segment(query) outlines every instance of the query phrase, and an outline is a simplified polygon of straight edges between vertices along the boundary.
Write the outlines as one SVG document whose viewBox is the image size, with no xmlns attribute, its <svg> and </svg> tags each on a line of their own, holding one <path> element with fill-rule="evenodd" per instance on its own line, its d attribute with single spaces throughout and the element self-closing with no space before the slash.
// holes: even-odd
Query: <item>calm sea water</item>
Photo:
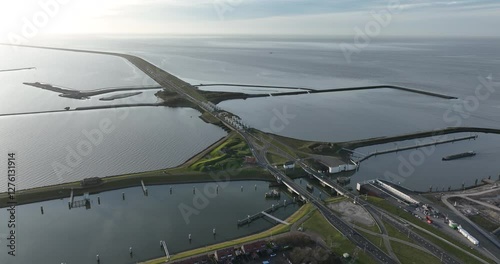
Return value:
<svg viewBox="0 0 500 264">
<path fill-rule="evenodd" d="M 196 110 L 184 108 L 150 107 L 98 110 L 78 112 L 57 113 L 0 117 L 0 152 L 5 153 L 12 151 L 17 153 L 19 176 L 16 181 L 17 190 L 81 180 L 87 177 L 101 177 L 173 167 L 179 165 L 226 134 L 220 128 L 205 123 L 197 117 L 201 114 Z M 160 101 L 154 94 L 155 90 L 144 91 L 141 95 L 109 102 L 99 101 L 97 97 L 87 100 L 78 100 L 60 97 L 56 93 L 25 85 L 22 82 L 43 82 L 73 89 L 88 90 L 109 87 L 153 85 L 155 82 L 124 60 L 116 57 L 26 48 L 14 48 L 1 46 L 2 57 L 0 69 L 36 67 L 36 70 L 30 70 L 0 73 L 3 85 L 0 89 L 0 114 L 21 113 L 36 111 L 61 110 L 65 107 L 73 107 L 108 105 L 130 103 L 155 103 Z M 109 123 L 113 130 L 107 134 L 101 130 L 101 122 Z M 7 178 L 0 178 L 0 187 L 2 192 L 7 190 Z M 3 163 L 0 168 L 5 169 Z"/>
<path fill-rule="evenodd" d="M 207 184 L 184 184 L 168 186 L 148 186 L 149 196 L 144 196 L 141 187 L 106 192 L 89 196 L 92 202 L 91 209 L 79 208 L 68 209 L 68 198 L 17 207 L 16 245 L 17 257 L 8 256 L 3 242 L 0 252 L 0 263 L 6 264 L 23 263 L 69 263 L 78 264 L 95 263 L 95 255 L 100 254 L 101 263 L 134 263 L 166 255 L 159 246 L 159 240 L 166 241 L 170 253 L 174 254 L 190 249 L 202 247 L 213 244 L 262 231 L 275 225 L 274 221 L 264 218 L 256 220 L 249 225 L 238 227 L 237 221 L 264 210 L 285 200 L 289 203 L 293 200 L 286 192 L 282 192 L 281 201 L 264 199 L 264 194 L 269 191 L 267 182 L 255 181 L 220 183 L 219 193 L 215 194 L 214 186 Z M 298 209 L 298 205 L 290 205 L 277 211 L 272 214 L 281 219 L 285 219 Z M 179 207 L 192 209 L 194 214 L 184 217 Z M 7 225 L 1 224 L 0 229 L 0 236 L 4 242 Z M 8 214 L 7 210 L 0 210 L 0 219 L 7 219 Z M 133 259 L 129 254 L 129 247 L 133 248 Z M 193 195 L 192 187 L 197 188 L 197 195 Z M 188 234 L 192 234 L 192 242 L 188 241 Z M 40 206 L 44 207 L 44 215 L 40 211 Z M 76 196 L 75 201 L 83 198 Z M 122 201 L 122 192 L 126 194 Z M 96 201 L 100 197 L 101 205 Z M 217 230 L 213 237 L 213 228 Z M 172 194 L 168 191 L 172 186 Z"/>
</svg>

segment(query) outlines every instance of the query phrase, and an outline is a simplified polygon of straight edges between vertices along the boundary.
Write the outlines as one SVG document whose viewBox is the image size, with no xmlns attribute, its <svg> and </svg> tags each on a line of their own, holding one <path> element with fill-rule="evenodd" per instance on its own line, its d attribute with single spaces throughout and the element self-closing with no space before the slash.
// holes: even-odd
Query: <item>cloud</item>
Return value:
<svg viewBox="0 0 500 264">
<path fill-rule="evenodd" d="M 386 9 L 390 0 L 357 1 L 347 0 L 175 0 L 94 0 L 78 1 L 74 0 L 61 11 L 61 15 L 46 28 L 43 33 L 79 33 L 154 34 L 158 33 L 193 34 L 287 34 L 300 35 L 304 34 L 329 35 L 352 35 L 355 27 L 362 27 L 373 18 L 371 13 Z M 500 36 L 500 32 L 487 29 L 494 25 L 500 24 L 500 3 L 494 0 L 467 0 L 445 1 L 419 0 L 420 1 L 400 0 L 402 11 L 393 17 L 391 24 L 383 30 L 382 35 L 451 35 L 478 36 L 489 35 Z M 30 17 L 37 9 L 38 1 L 28 0 L 20 4 L 10 4 L 0 3 L 0 20 L 3 32 L 19 30 L 23 17 Z M 222 18 L 217 11 L 217 5 L 223 5 L 225 12 Z M 17 3 L 22 1 L 7 1 L 11 3 Z"/>
</svg>

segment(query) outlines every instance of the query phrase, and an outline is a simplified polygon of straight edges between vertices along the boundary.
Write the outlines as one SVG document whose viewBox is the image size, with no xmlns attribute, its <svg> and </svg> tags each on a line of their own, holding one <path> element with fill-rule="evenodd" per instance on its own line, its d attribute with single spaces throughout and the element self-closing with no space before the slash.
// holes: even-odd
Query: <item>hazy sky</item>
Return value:
<svg viewBox="0 0 500 264">
<path fill-rule="evenodd" d="M 87 34 L 104 33 L 127 34 L 245 34 L 340 35 L 355 35 L 358 30 L 366 32 L 365 25 L 378 34 L 391 35 L 500 36 L 500 0 L 462 0 L 450 1 L 428 0 L 389 1 L 371 0 L 142 0 L 29 0 L 16 1 L 0 1 L 0 40 L 18 37 L 29 38 L 52 34 Z M 378 21 L 372 14 L 385 14 Z"/>
</svg>

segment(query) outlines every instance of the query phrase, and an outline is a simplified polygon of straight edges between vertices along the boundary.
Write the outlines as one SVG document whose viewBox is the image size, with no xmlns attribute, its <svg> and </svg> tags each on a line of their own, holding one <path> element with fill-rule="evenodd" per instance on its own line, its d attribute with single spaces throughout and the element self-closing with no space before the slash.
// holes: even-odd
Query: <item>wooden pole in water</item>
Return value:
<svg viewBox="0 0 500 264">
<path fill-rule="evenodd" d="M 42 205 L 40 209 L 41 209 L 41 214 L 44 214 L 44 210 Z"/>
</svg>

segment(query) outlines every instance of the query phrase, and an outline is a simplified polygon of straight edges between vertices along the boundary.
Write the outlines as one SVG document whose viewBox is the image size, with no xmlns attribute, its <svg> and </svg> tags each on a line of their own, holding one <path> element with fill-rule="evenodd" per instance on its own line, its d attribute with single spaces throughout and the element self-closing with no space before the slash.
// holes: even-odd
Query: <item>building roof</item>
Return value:
<svg viewBox="0 0 500 264">
<path fill-rule="evenodd" d="M 259 241 L 255 242 L 243 245 L 242 248 L 242 249 L 245 253 L 249 253 L 257 251 L 265 248 L 266 246 L 266 242 L 264 241 Z"/>
<path fill-rule="evenodd" d="M 256 163 L 256 158 L 252 156 L 245 156 L 244 158 L 244 162 L 247 163 Z"/>
<path fill-rule="evenodd" d="M 233 256 L 234 252 L 233 246 L 229 248 L 221 249 L 216 251 L 215 253 L 215 257 L 218 259 L 224 258 L 228 257 Z"/>
</svg>

